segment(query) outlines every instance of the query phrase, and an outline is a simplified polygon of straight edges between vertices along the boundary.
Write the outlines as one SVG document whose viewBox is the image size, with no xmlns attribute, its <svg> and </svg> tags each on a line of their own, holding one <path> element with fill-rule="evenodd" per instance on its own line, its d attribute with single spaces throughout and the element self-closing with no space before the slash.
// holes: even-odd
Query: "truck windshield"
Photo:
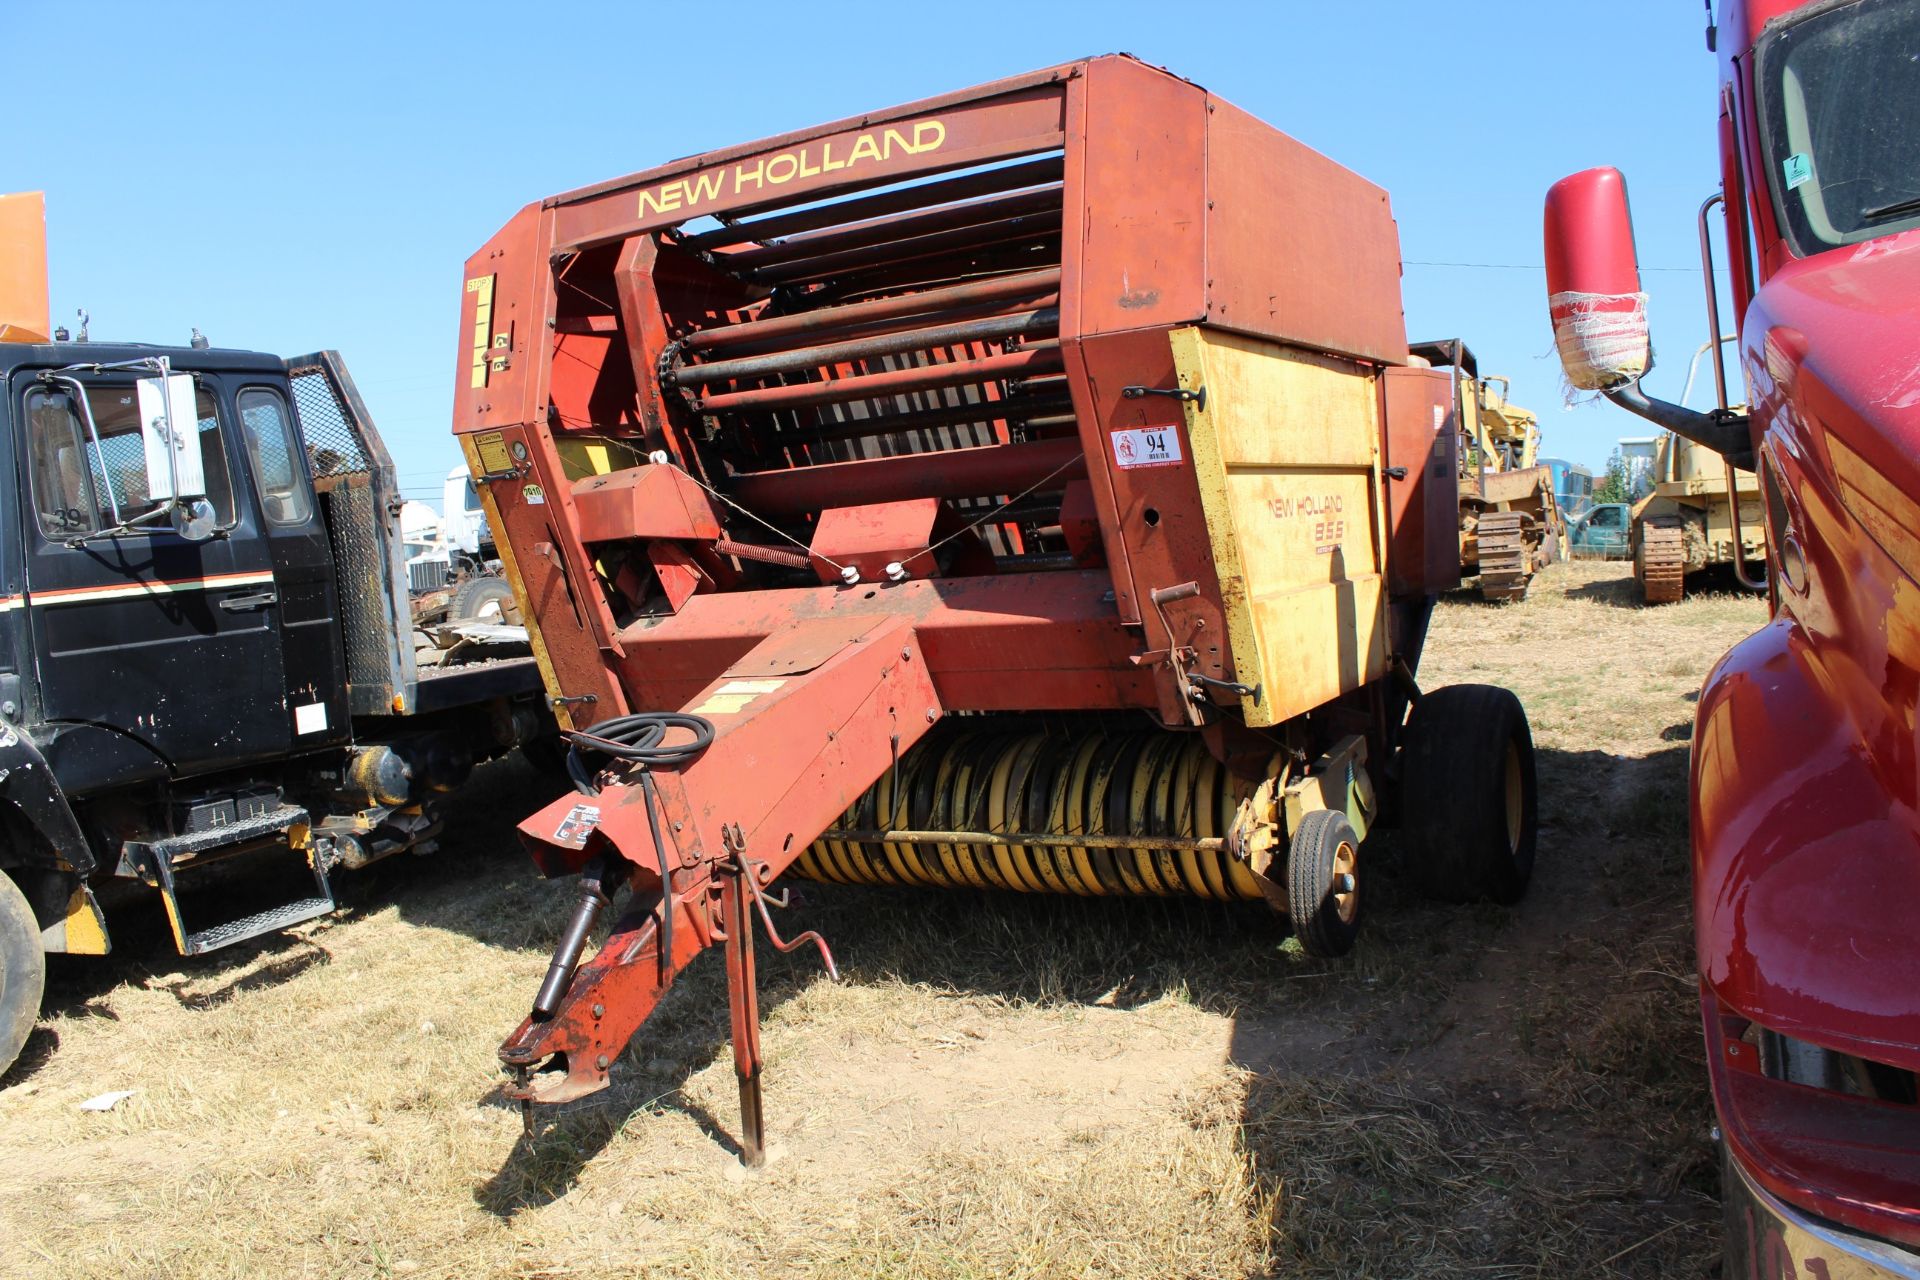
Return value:
<svg viewBox="0 0 1920 1280">
<path fill-rule="evenodd" d="M 98 445 L 90 438 L 70 393 L 62 387 L 33 386 L 25 395 L 34 503 L 41 529 L 50 539 L 114 529 L 116 511 L 123 522 L 153 511 L 158 504 L 151 498 L 135 388 L 128 384 L 94 384 L 87 389 L 89 407 L 99 435 Z M 199 438 L 208 498 L 220 526 L 232 523 L 232 493 L 214 400 L 205 388 L 196 390 Z"/>
<path fill-rule="evenodd" d="M 1920 225 L 1920 65 L 1920 0 L 1857 0 L 1832 6 L 1817 6 L 1810 16 L 1768 32 L 1758 45 L 1756 80 L 1761 98 L 1768 176 L 1778 217 L 1796 254 L 1806 255 Z"/>
</svg>

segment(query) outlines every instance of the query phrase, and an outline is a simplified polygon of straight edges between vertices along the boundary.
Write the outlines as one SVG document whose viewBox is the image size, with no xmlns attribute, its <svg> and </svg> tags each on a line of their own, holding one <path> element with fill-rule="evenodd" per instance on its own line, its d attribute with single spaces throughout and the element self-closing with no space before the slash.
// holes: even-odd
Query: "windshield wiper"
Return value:
<svg viewBox="0 0 1920 1280">
<path fill-rule="evenodd" d="M 1861 215 L 1864 219 L 1875 220 L 1895 215 L 1920 211 L 1920 196 L 1914 196 L 1887 204 L 1863 210 Z"/>
</svg>

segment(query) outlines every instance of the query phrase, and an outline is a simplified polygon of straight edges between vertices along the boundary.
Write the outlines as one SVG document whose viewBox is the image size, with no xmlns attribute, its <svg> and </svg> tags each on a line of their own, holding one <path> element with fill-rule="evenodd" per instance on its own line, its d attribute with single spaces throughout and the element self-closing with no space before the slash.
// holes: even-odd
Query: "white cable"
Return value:
<svg viewBox="0 0 1920 1280">
<path fill-rule="evenodd" d="M 728 506 L 771 531 L 785 540 L 835 569 L 848 585 L 855 585 L 859 581 L 857 568 L 840 564 L 815 550 L 703 482 L 683 467 L 675 466 L 679 471 L 699 487 Z M 648 456 L 659 465 L 675 465 L 662 450 Z"/>
<path fill-rule="evenodd" d="M 1066 470 L 1084 460 L 1079 455 L 1064 462 L 1034 484 L 932 545 L 888 566 L 889 574 L 896 564 L 902 567 L 913 560 L 932 553 L 953 540 L 990 521 L 1019 501 L 1038 490 Z"/>
</svg>

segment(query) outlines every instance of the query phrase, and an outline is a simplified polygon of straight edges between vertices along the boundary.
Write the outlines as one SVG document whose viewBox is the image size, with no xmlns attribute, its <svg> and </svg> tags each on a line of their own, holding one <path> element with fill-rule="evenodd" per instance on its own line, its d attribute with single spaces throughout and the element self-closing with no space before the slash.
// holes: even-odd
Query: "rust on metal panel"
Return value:
<svg viewBox="0 0 1920 1280">
<path fill-rule="evenodd" d="M 1317 152 L 1228 103 L 1209 96 L 1209 129 L 1206 153 L 1208 322 L 1262 337 L 1388 364 L 1406 364 L 1408 352 L 1400 290 L 1401 259 L 1397 230 L 1386 192 Z"/>
<path fill-rule="evenodd" d="M 1351 693 L 1383 676 L 1386 656 L 1385 555 L 1376 520 L 1380 450 L 1377 379 L 1367 366 L 1195 326 L 1171 334 L 1183 386 L 1208 386 L 1207 401 L 1183 404 L 1206 529 L 1220 574 L 1226 633 L 1239 681 L 1265 690 L 1264 699 L 1242 694 L 1242 716 L 1249 725 L 1277 724 Z"/>
<path fill-rule="evenodd" d="M 1084 243 L 1078 256 L 1079 332 L 1087 336 L 1197 321 L 1205 315 L 1207 295 L 1205 256 L 1208 124 L 1205 93 L 1192 84 L 1128 59 L 1101 59 L 1089 64 L 1084 91 L 1088 121 L 1079 205 L 1091 214 L 1084 222 Z"/>
<path fill-rule="evenodd" d="M 576 480 L 571 486 L 580 541 L 592 543 L 638 538 L 700 540 L 717 540 L 721 534 L 720 522 L 711 498 L 682 471 L 670 466 L 648 464 Z"/>
</svg>

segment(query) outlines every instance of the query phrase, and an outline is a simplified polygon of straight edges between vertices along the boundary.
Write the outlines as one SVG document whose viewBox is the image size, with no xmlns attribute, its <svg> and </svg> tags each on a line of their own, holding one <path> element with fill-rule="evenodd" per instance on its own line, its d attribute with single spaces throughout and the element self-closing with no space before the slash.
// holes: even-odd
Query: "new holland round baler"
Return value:
<svg viewBox="0 0 1920 1280">
<path fill-rule="evenodd" d="M 524 1102 L 559 1102 L 593 1092 L 678 971 L 709 945 L 726 948 L 749 1161 L 761 1149 L 752 917 L 773 930 L 764 889 L 784 873 L 842 882 L 1259 901 L 1286 913 L 1306 950 L 1333 956 L 1352 944 L 1362 896 L 1362 841 L 1386 813 L 1405 823 L 1414 872 L 1443 897 L 1518 897 L 1534 858 L 1533 763 L 1524 712 L 1506 691 L 1466 685 L 1422 694 L 1414 677 L 1435 594 L 1458 583 L 1454 375 L 1410 356 L 1400 307 L 1398 235 L 1385 192 L 1193 84 L 1123 56 L 1082 61 L 681 161 L 528 205 L 467 263 L 455 425 L 508 564 L 557 715 L 572 731 L 575 790 L 519 828 L 543 873 L 581 875 L 580 903 L 528 1018 L 500 1050 Z M 594 923 L 624 894 L 610 937 L 583 961 Z"/>
</svg>

